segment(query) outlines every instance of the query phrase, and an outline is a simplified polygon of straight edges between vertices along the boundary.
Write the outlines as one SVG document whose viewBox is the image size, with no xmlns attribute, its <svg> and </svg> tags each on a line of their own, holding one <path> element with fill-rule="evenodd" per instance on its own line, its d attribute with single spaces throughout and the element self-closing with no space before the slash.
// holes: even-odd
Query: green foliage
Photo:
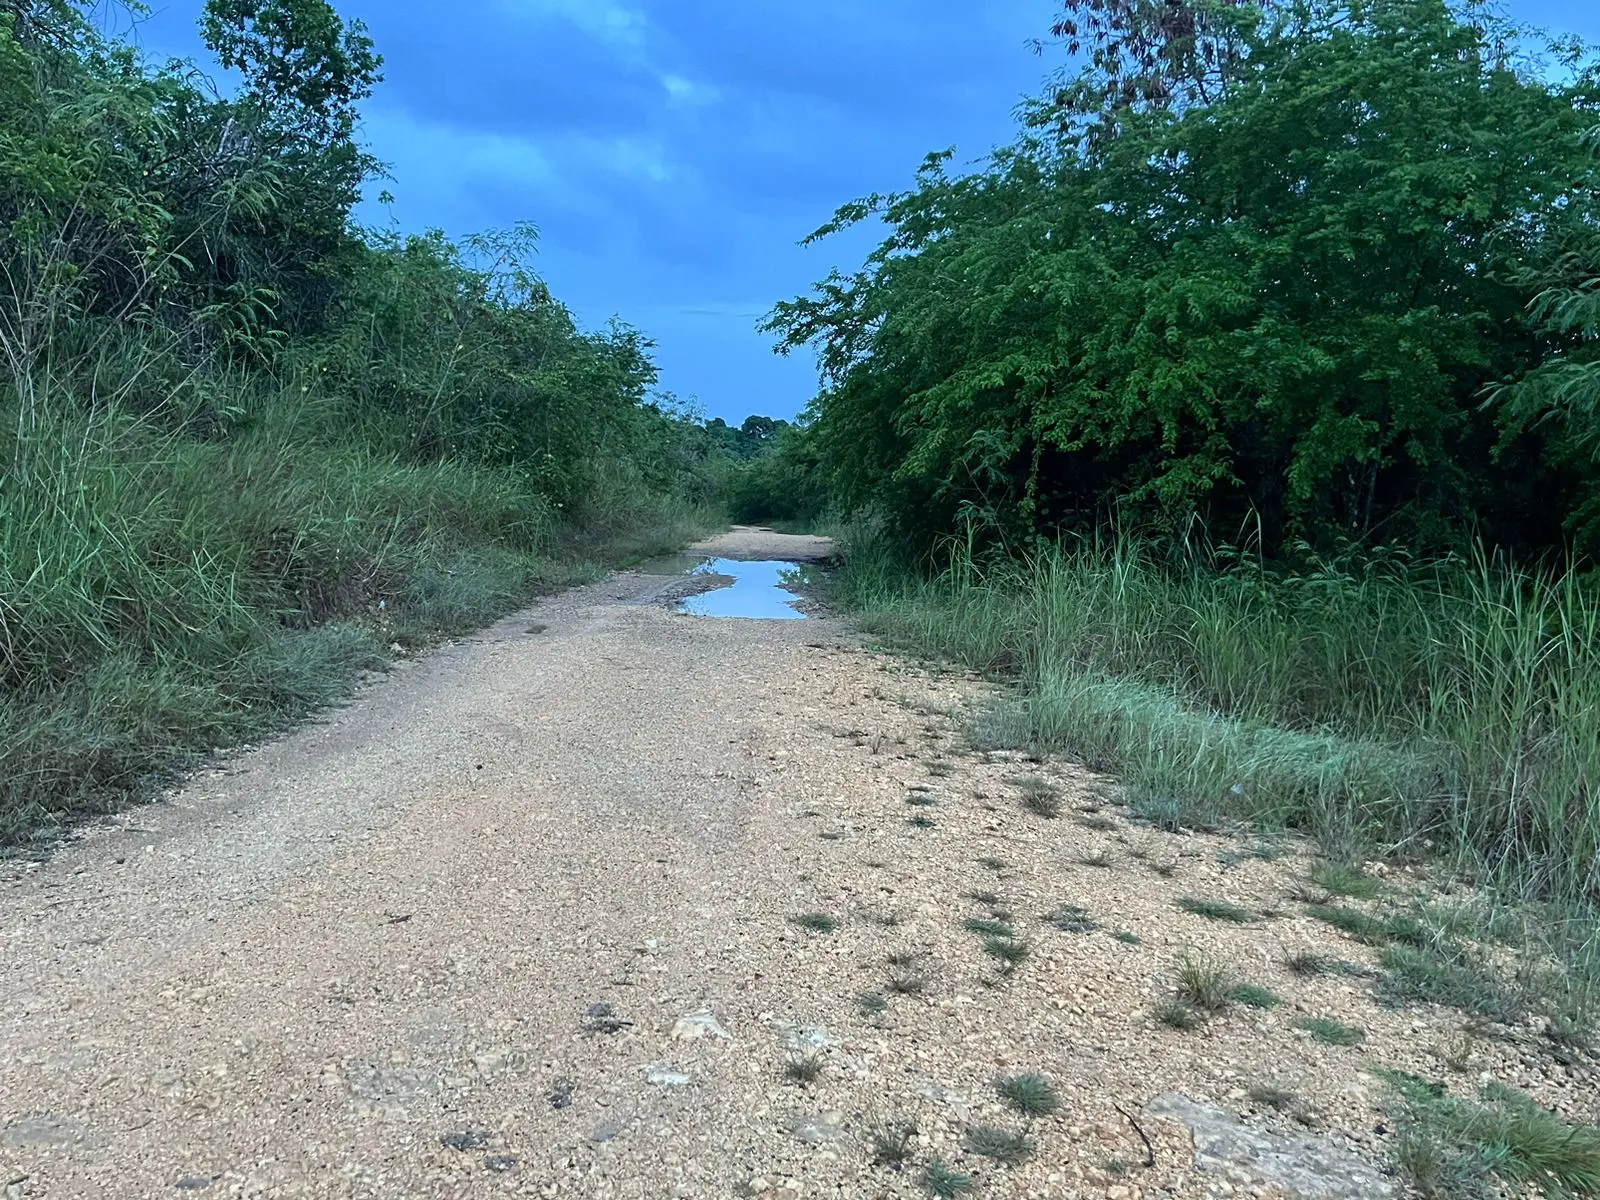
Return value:
<svg viewBox="0 0 1600 1200">
<path fill-rule="evenodd" d="M 1236 924 L 1248 924 L 1259 920 L 1259 915 L 1230 902 L 1207 898 L 1181 897 L 1177 902 L 1178 907 L 1189 913 L 1213 920 Z"/>
<path fill-rule="evenodd" d="M 1487 1196 L 1501 1194 L 1490 1182 L 1495 1180 L 1516 1190 L 1533 1189 L 1553 1197 L 1600 1196 L 1600 1129 L 1570 1124 L 1537 1104 L 1531 1097 L 1496 1082 L 1485 1085 L 1476 1101 L 1451 1096 L 1439 1085 L 1399 1072 L 1383 1070 L 1382 1074 L 1397 1091 L 1405 1124 L 1397 1157 L 1403 1172 L 1423 1196 Z"/>
<path fill-rule="evenodd" d="M 1304 1030 L 1314 1041 L 1331 1046 L 1348 1047 L 1360 1044 L 1365 1038 L 1365 1032 L 1361 1028 L 1328 1018 L 1312 1018 L 1298 1018 L 1292 1022 L 1294 1027 Z"/>
<path fill-rule="evenodd" d="M 1202 527 L 1255 537 L 1271 552 L 1405 536 L 1422 545 L 1458 544 L 1464 515 L 1501 543 L 1541 549 L 1561 539 L 1561 522 L 1588 499 L 1593 468 L 1542 458 L 1554 430 L 1482 404 L 1485 386 L 1535 371 L 1584 319 L 1572 291 L 1550 292 L 1529 319 L 1536 286 L 1518 272 L 1551 256 L 1557 230 L 1593 233 L 1597 171 L 1578 138 L 1593 121 L 1594 73 L 1583 59 L 1546 74 L 1515 68 L 1520 32 L 1442 0 L 1380 0 L 1359 6 L 1311 0 L 1291 5 L 1201 5 L 1229 52 L 1207 63 L 1211 85 L 1166 79 L 1161 103 L 1106 103 L 1126 83 L 1101 54 L 1127 25 L 1084 28 L 1096 52 L 1082 76 L 1064 81 L 1036 106 L 1032 129 L 971 176 L 951 174 L 946 153 L 929 156 L 910 191 L 847 205 L 815 237 L 880 217 L 890 234 L 856 274 L 830 276 L 813 295 L 778 305 L 768 325 L 789 347 L 816 346 L 824 374 L 810 429 L 834 497 L 846 510 L 876 510 L 923 548 L 966 527 L 1017 550 L 1061 531 L 1092 529 L 1111 513 L 1176 540 Z"/>
<path fill-rule="evenodd" d="M 704 525 L 718 467 L 699 453 L 701 430 L 649 400 L 655 377 L 647 340 L 622 326 L 587 334 L 528 271 L 529 231 L 449 242 L 362 233 L 349 219 L 361 185 L 376 169 L 354 139 L 358 106 L 378 80 L 379 60 L 365 32 L 322 0 L 211 0 L 202 23 L 206 40 L 244 79 L 238 94 L 220 99 L 188 65 L 150 66 L 65 0 L 0 7 L 0 841 L 45 834 L 71 815 L 149 793 L 173 769 L 219 746 L 260 735 L 346 694 L 362 670 L 386 665 L 394 651 L 477 626 L 563 580 L 591 576 L 598 561 L 664 550 Z"/>
<path fill-rule="evenodd" d="M 1000 1078 L 995 1084 L 997 1093 L 1004 1102 L 1017 1113 L 1030 1119 L 1048 1116 L 1057 1112 L 1060 1106 L 1059 1098 L 1049 1080 L 1042 1075 L 1026 1073 L 1021 1075 Z"/>
</svg>

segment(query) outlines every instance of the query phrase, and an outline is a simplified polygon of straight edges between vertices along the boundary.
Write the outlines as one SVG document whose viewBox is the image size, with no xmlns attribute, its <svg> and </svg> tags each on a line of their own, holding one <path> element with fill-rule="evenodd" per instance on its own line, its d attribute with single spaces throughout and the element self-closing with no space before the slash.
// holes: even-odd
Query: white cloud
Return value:
<svg viewBox="0 0 1600 1200">
<path fill-rule="evenodd" d="M 661 82 L 671 101 L 676 104 L 688 106 L 702 106 L 716 103 L 720 99 L 721 93 L 715 86 L 696 82 L 675 74 L 666 74 L 661 77 Z"/>
<path fill-rule="evenodd" d="M 547 19 L 563 20 L 612 45 L 637 49 L 642 48 L 649 37 L 650 27 L 649 19 L 642 10 L 609 0 L 502 0 L 502 8 L 513 16 L 536 20 Z"/>
</svg>

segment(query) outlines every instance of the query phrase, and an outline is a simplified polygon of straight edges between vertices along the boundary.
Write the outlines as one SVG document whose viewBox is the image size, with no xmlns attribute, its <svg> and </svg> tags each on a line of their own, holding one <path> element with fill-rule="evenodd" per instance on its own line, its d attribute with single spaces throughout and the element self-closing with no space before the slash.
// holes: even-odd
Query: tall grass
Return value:
<svg viewBox="0 0 1600 1200">
<path fill-rule="evenodd" d="M 331 438 L 283 403 L 244 433 L 222 440 L 201 440 L 119 411 L 71 403 L 0 432 L 0 652 L 0 845 L 45 837 L 70 818 L 142 795 L 194 756 L 265 733 L 348 692 L 361 671 L 387 663 L 393 646 L 410 647 L 479 626 L 554 585 L 592 573 L 598 565 L 672 548 L 711 523 L 712 514 L 651 492 L 614 461 L 593 466 L 613 477 L 580 512 L 558 512 L 520 472 L 462 461 L 412 463 L 373 449 L 369 439 Z"/>
<path fill-rule="evenodd" d="M 1050 747 L 1119 773 L 1136 808 L 1165 825 L 1207 825 L 1234 818 L 1309 829 L 1343 855 L 1378 845 L 1447 855 L 1453 866 L 1537 897 L 1593 905 L 1600 892 L 1600 594 L 1582 576 L 1521 569 L 1493 559 L 1416 564 L 1392 561 L 1284 573 L 1253 562 L 1159 561 L 1137 544 L 1065 546 L 984 568 L 962 552 L 934 578 L 906 571 L 882 539 L 860 531 L 849 541 L 839 589 L 868 625 L 895 645 L 951 658 L 1019 682 L 1016 698 L 988 719 L 988 737 Z"/>
</svg>

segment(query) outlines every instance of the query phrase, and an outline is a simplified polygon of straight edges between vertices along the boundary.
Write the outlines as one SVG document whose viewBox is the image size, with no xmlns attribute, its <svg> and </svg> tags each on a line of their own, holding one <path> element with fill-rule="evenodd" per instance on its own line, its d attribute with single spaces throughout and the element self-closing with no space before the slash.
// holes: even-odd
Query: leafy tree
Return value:
<svg viewBox="0 0 1600 1200">
<path fill-rule="evenodd" d="M 1197 520 L 1228 538 L 1248 525 L 1273 546 L 1403 537 L 1444 545 L 1475 520 L 1493 537 L 1524 546 L 1550 545 L 1585 482 L 1570 470 L 1542 464 L 1538 434 L 1494 452 L 1502 433 L 1480 402 L 1485 387 L 1537 365 L 1548 345 L 1525 313 L 1530 290 L 1514 276 L 1542 248 L 1553 225 L 1593 214 L 1594 165 L 1578 152 L 1575 134 L 1593 121 L 1594 85 L 1587 69 L 1558 84 L 1511 64 L 1503 28 L 1456 12 L 1442 0 L 1375 0 L 1355 6 L 1317 1 L 1268 10 L 1210 5 L 1198 26 L 1108 50 L 1106 30 L 1070 101 L 1069 118 L 1037 125 L 976 175 L 951 176 L 945 154 L 929 157 L 910 192 L 846 206 L 818 237 L 877 213 L 891 233 L 858 274 L 829 278 L 811 296 L 778 305 L 768 325 L 790 346 L 817 344 L 825 371 L 813 431 L 836 493 L 847 506 L 881 508 L 901 529 L 928 540 L 968 519 L 1010 542 L 1131 518 L 1179 536 Z M 1114 72 L 1164 73 L 1213 83 L 1108 94 L 1099 83 Z M 1150 15 L 1148 5 L 1090 5 Z"/>
</svg>

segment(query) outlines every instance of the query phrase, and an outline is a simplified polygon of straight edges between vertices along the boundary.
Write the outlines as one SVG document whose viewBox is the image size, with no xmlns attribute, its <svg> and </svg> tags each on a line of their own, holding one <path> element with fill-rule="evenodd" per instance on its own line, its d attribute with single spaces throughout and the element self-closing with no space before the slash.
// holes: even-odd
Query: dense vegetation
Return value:
<svg viewBox="0 0 1600 1200">
<path fill-rule="evenodd" d="M 776 309 L 769 323 L 789 347 L 818 347 L 823 388 L 792 440 L 852 530 L 844 592 L 893 644 L 950 656 L 1017 680 L 1018 694 L 977 732 L 995 742 L 1057 748 L 1119 773 L 1138 812 L 1167 827 L 1251 822 L 1313 830 L 1339 858 L 1434 850 L 1507 896 L 1559 902 L 1542 924 L 1568 967 L 1572 1012 L 1600 1003 L 1600 691 L 1600 600 L 1587 564 L 1600 544 L 1600 116 L 1595 62 L 1575 46 L 1546 48 L 1475 5 L 1437 0 L 1071 0 L 1055 30 L 1078 62 L 1024 109 L 1018 140 L 967 175 L 932 155 L 908 192 L 849 204 L 817 235 L 880 218 L 888 237 L 862 267 Z"/>
<path fill-rule="evenodd" d="M 208 45 L 243 84 L 224 97 L 190 64 L 152 65 L 93 23 L 100 7 L 63 0 L 0 0 L 0 758 L 0 841 L 48 829 L 67 813 L 145 790 L 189 754 L 260 733 L 345 691 L 358 671 L 402 647 L 484 622 L 543 585 L 590 570 L 586 563 L 672 545 L 702 520 L 721 452 L 712 436 L 650 402 L 656 376 L 645 337 L 624 325 L 586 333 L 529 269 L 532 228 L 451 242 L 358 230 L 351 211 L 380 168 L 355 141 L 357 107 L 379 81 L 381 61 L 359 23 L 344 24 L 324 0 L 209 0 L 201 27 Z"/>
</svg>

